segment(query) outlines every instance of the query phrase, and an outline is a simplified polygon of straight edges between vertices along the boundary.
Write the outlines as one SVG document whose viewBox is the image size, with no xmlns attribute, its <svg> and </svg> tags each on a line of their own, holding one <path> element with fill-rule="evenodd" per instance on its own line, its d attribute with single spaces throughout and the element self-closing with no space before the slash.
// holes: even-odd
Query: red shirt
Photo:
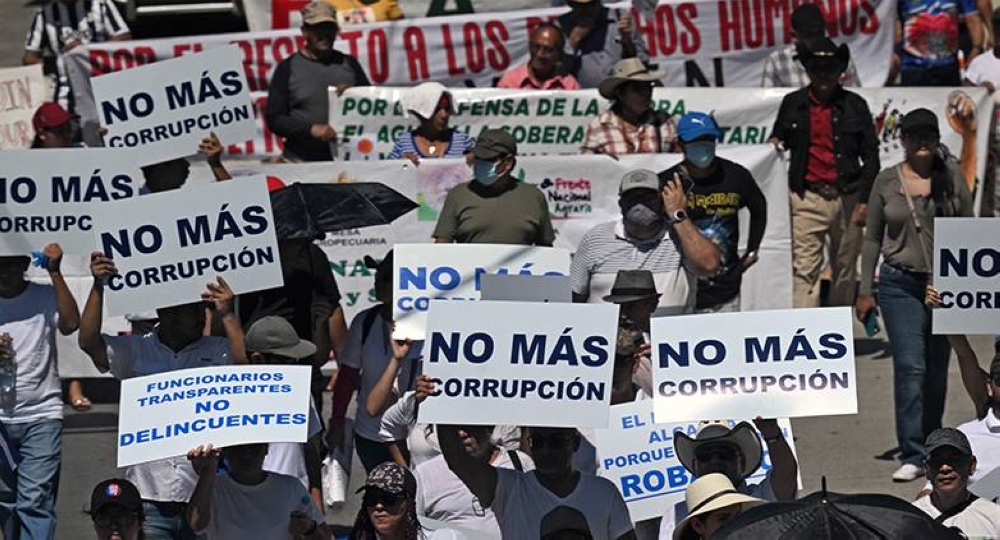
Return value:
<svg viewBox="0 0 1000 540">
<path fill-rule="evenodd" d="M 808 160 L 805 177 L 806 182 L 820 182 L 834 185 L 837 181 L 838 177 L 834 145 L 832 114 L 833 104 L 824 105 L 818 102 L 810 92 L 809 96 L 810 114 L 810 135 L 811 143 L 808 150 Z"/>
</svg>

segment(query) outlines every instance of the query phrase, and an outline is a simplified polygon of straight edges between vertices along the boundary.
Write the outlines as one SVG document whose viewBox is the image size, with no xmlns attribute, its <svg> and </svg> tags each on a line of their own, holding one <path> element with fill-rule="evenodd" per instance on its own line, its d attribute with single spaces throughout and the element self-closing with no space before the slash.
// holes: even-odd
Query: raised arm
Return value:
<svg viewBox="0 0 1000 540">
<path fill-rule="evenodd" d="M 680 241 L 680 247 L 686 261 L 693 272 L 700 276 L 711 276 L 717 272 L 720 262 L 720 252 L 711 241 L 704 237 L 700 231 L 689 218 L 683 221 L 674 223 L 673 228 Z M 687 211 L 687 198 L 681 187 L 679 176 L 675 174 L 674 179 L 665 183 L 661 196 L 668 217 L 672 217 L 677 211 Z"/>
<path fill-rule="evenodd" d="M 230 287 L 222 277 L 218 275 L 216 283 L 208 283 L 206 291 L 201 295 L 204 301 L 211 303 L 217 313 L 221 316 L 229 344 L 230 354 L 234 365 L 244 365 L 248 363 L 244 341 L 245 336 L 238 316 L 234 310 L 234 303 L 235 295 Z"/>
<path fill-rule="evenodd" d="M 437 425 L 438 438 L 442 453 L 450 469 L 480 501 L 484 507 L 489 507 L 494 502 L 498 480 L 498 473 L 489 462 L 476 458 L 469 454 L 466 447 L 475 444 L 475 440 L 461 426 L 447 425 Z"/>
<path fill-rule="evenodd" d="M 219 138 L 214 132 L 210 132 L 198 145 L 198 152 L 206 157 L 207 162 L 211 169 L 214 177 L 218 181 L 232 180 L 232 177 L 222 162 L 221 158 L 224 148 Z"/>
<path fill-rule="evenodd" d="M 402 365 L 407 359 L 412 344 L 411 340 L 400 341 L 391 340 L 393 353 L 386 368 L 375 385 L 368 394 L 365 405 L 367 413 L 374 417 L 380 416 L 391 404 L 394 394 L 394 384 Z"/>
<path fill-rule="evenodd" d="M 107 372 L 110 368 L 106 344 L 101 334 L 103 313 L 104 279 L 118 273 L 111 258 L 106 257 L 100 252 L 93 252 L 91 256 L 90 270 L 94 280 L 80 320 L 78 342 L 79 346 L 91 359 L 95 367 L 102 372 Z"/>
<path fill-rule="evenodd" d="M 220 454 L 221 453 L 210 444 L 206 446 L 200 446 L 188 452 L 187 456 L 199 477 L 193 494 L 186 510 L 186 518 L 191 529 L 196 532 L 206 531 L 211 521 L 211 505 Z"/>
<path fill-rule="evenodd" d="M 965 335 L 949 335 L 948 340 L 957 355 L 962 381 L 968 395 L 973 403 L 977 419 L 981 419 L 985 417 L 990 404 L 990 397 L 988 392 L 987 383 L 988 374 L 980 366 L 976 355 Z"/>
<path fill-rule="evenodd" d="M 753 421 L 764 439 L 772 466 L 771 473 L 771 486 L 778 501 L 790 501 L 795 499 L 798 481 L 798 467 L 796 459 L 776 420 L 772 419 L 762 419 L 758 417 Z"/>
<path fill-rule="evenodd" d="M 43 254 L 47 259 L 48 263 L 46 267 L 55 290 L 59 318 L 58 325 L 59 331 L 64 335 L 69 335 L 78 329 L 80 325 L 80 313 L 76 300 L 72 295 L 61 272 L 61 264 L 63 256 L 63 251 L 58 243 L 47 244 L 43 250 Z"/>
</svg>

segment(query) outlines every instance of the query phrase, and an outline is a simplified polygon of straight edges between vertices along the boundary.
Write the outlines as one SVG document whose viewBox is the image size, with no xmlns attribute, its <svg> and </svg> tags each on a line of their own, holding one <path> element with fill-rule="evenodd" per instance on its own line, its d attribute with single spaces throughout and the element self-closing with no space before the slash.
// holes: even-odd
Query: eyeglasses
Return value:
<svg viewBox="0 0 1000 540">
<path fill-rule="evenodd" d="M 131 527 L 138 521 L 138 515 L 134 513 L 101 513 L 93 516 L 93 520 L 96 526 L 105 529 L 114 529 L 116 530 Z"/>
<path fill-rule="evenodd" d="M 389 510 L 397 510 L 406 500 L 406 493 L 390 493 L 382 491 L 367 490 L 363 498 L 363 505 L 367 508 L 371 508 L 380 505 Z"/>
<path fill-rule="evenodd" d="M 709 449 L 697 451 L 695 455 L 696 460 L 702 462 L 711 462 L 715 461 L 722 462 L 736 461 L 737 457 L 735 450 L 724 448 L 711 448 Z"/>
<path fill-rule="evenodd" d="M 532 449 L 547 449 L 558 450 L 566 448 L 571 444 L 572 436 L 568 435 L 554 435 L 550 436 L 533 436 L 528 438 Z"/>
</svg>

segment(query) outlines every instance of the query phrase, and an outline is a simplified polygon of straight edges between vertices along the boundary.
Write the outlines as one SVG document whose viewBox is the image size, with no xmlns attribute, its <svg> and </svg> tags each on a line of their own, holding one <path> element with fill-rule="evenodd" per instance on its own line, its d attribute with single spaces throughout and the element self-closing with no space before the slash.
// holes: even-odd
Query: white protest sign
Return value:
<svg viewBox="0 0 1000 540">
<path fill-rule="evenodd" d="M 24 255 L 57 241 L 67 253 L 88 255 L 96 246 L 92 230 L 95 220 L 104 210 L 96 211 L 99 204 L 130 199 L 138 195 L 143 182 L 140 170 L 125 152 L 102 149 L 37 149 L 33 150 L 10 150 L 2 153 L 3 170 L 0 174 L 0 254 Z"/>
<path fill-rule="evenodd" d="M 1000 334 L 1000 263 L 1000 218 L 937 218 L 934 223 L 934 264 L 935 272 L 934 285 L 941 294 L 941 305 L 933 311 L 933 333 L 938 334 Z"/>
<path fill-rule="evenodd" d="M 26 66 L 0 69 L 0 149 L 30 148 L 34 136 L 32 121 L 36 109 L 45 101 L 47 90 L 46 82 L 41 64 Z"/>
<path fill-rule="evenodd" d="M 633 522 L 657 518 L 663 515 L 664 509 L 683 501 L 686 488 L 694 479 L 677 458 L 674 449 L 674 436 L 679 431 L 693 438 L 698 431 L 698 423 L 657 424 L 653 420 L 653 400 L 644 400 L 611 406 L 610 427 L 595 431 L 599 467 L 597 473 L 616 484 L 628 505 Z M 765 445 L 761 467 L 747 478 L 748 485 L 762 482 L 771 466 Z M 778 424 L 791 448 L 796 453 L 791 424 L 787 419 L 779 419 Z M 738 422 L 730 421 L 732 427 Z"/>
<path fill-rule="evenodd" d="M 684 316 L 652 320 L 653 366 L 656 422 L 678 422 L 717 418 L 738 418 L 750 415 L 770 418 L 857 414 L 857 387 L 852 328 L 852 310 L 846 307 Z"/>
<path fill-rule="evenodd" d="M 552 248 L 510 245 L 470 244 L 397 244 L 394 249 L 394 298 L 393 311 L 395 323 L 394 338 L 399 339 L 425 339 L 427 315 L 431 299 L 444 299 L 458 301 L 476 301 L 480 299 L 482 274 L 504 274 L 569 276 L 570 254 L 568 250 Z"/>
<path fill-rule="evenodd" d="M 233 180 L 149 195 L 124 203 L 109 203 L 94 219 L 95 236 L 104 253 L 114 260 L 119 274 L 108 278 L 106 286 L 106 307 L 109 315 L 118 315 L 199 301 L 206 284 L 221 275 L 237 294 L 283 286 L 283 281 L 268 191 L 264 177 L 243 177 Z"/>
<path fill-rule="evenodd" d="M 240 444 L 274 442 L 306 442 L 308 435 L 308 426 L 311 372 L 309 366 L 248 365 L 239 367 L 229 366 L 177 370 L 150 376 L 123 380 L 121 384 L 121 408 L 119 416 L 117 466 L 122 467 L 186 454 L 191 449 L 204 444 L 222 447 Z"/>
<path fill-rule="evenodd" d="M 481 282 L 482 286 L 482 300 L 491 301 L 561 302 L 566 303 L 572 302 L 572 291 L 570 278 L 559 276 L 540 276 L 496 275 L 488 274 L 482 276 Z"/>
<path fill-rule="evenodd" d="M 607 427 L 616 342 L 618 307 L 614 305 L 508 302 L 458 302 L 438 300 L 431 302 L 425 345 L 424 373 L 435 382 L 437 393 L 420 405 L 419 420 L 423 423 L 486 425 L 497 424 L 560 427 Z"/>
<path fill-rule="evenodd" d="M 94 78 L 91 82 L 100 123 L 108 130 L 105 139 L 107 146 L 117 148 L 141 148 L 144 164 L 155 163 L 196 153 L 199 141 L 213 131 L 225 143 L 240 143 L 254 138 L 256 129 L 248 85 L 241 61 L 242 55 L 238 47 L 229 45 L 198 53 Z"/>
</svg>

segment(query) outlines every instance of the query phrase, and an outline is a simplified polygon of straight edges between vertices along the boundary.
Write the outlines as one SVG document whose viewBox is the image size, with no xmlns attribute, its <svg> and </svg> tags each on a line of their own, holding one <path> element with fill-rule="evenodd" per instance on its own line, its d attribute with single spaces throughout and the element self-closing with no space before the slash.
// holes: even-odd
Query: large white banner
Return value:
<svg viewBox="0 0 1000 540">
<path fill-rule="evenodd" d="M 138 196 L 143 180 L 134 157 L 120 151 L 101 149 L 35 149 L 6 151 L 2 153 L 3 169 L 0 173 L 0 254 L 25 255 L 52 242 L 59 242 L 67 254 L 88 255 L 95 247 L 92 230 L 96 219 L 103 211 L 97 211 L 98 206 L 113 201 L 127 200 Z"/>
<path fill-rule="evenodd" d="M 310 182 L 379 181 L 420 204 L 419 208 L 390 225 L 344 231 L 328 235 L 320 244 L 328 255 L 343 298 L 342 303 L 349 317 L 374 303 L 373 274 L 362 261 L 365 254 L 380 259 L 396 244 L 431 242 L 433 230 L 448 191 L 455 185 L 470 180 L 471 172 L 463 160 L 425 160 L 418 168 L 404 161 L 267 165 L 247 163 L 233 169 L 235 173 L 244 172 L 278 177 L 287 182 Z M 618 186 L 625 173 L 638 167 L 658 171 L 665 170 L 679 163 L 680 155 L 656 155 L 628 156 L 616 160 L 603 156 L 549 157 L 523 157 L 518 159 L 515 176 L 521 180 L 538 186 L 546 197 L 556 233 L 555 247 L 574 251 L 583 235 L 597 224 L 622 218 L 618 203 Z M 759 253 L 760 261 L 744 275 L 741 299 L 743 310 L 779 309 L 791 308 L 792 283 L 790 230 L 787 177 L 783 164 L 769 145 L 754 146 L 722 146 L 718 155 L 741 164 L 749 169 L 769 202 L 768 223 Z M 749 215 L 741 211 L 741 231 L 749 230 Z M 518 274 L 520 267 L 509 271 Z"/>
<path fill-rule="evenodd" d="M 308 426 L 311 372 L 308 366 L 228 366 L 178 370 L 150 376 L 122 380 L 118 432 L 117 467 L 123 467 L 183 455 L 199 445 L 211 444 L 216 447 L 253 443 L 286 442 L 305 442 L 308 437 Z"/>
<path fill-rule="evenodd" d="M 0 150 L 30 147 L 34 137 L 32 118 L 37 108 L 46 100 L 47 88 L 41 65 L 28 66 L 0 69 Z"/>
<path fill-rule="evenodd" d="M 254 138 L 255 126 L 247 81 L 240 64 L 241 54 L 236 46 L 228 46 L 139 68 L 96 77 L 91 82 L 100 123 L 107 131 L 105 142 L 111 148 L 141 148 L 142 164 L 155 163 L 189 155 L 209 132 L 215 132 L 223 141 L 244 142 Z"/>
<path fill-rule="evenodd" d="M 269 196 L 264 177 L 249 177 L 236 180 L 148 195 L 133 201 L 109 204 L 94 218 L 94 235 L 103 252 L 115 261 L 118 273 L 106 280 L 107 311 L 110 316 L 144 312 L 164 307 L 199 301 L 207 282 L 214 282 L 217 275 L 223 277 L 236 294 L 283 286 L 283 281 Z"/>
<path fill-rule="evenodd" d="M 680 462 L 674 450 L 674 438 L 679 432 L 693 438 L 698 431 L 698 423 L 680 423 L 674 424 L 656 423 L 653 414 L 653 403 L 650 399 L 611 406 L 609 428 L 596 430 L 596 445 L 599 465 L 598 474 L 614 482 L 627 504 L 633 523 L 663 516 L 664 510 L 684 500 L 685 490 L 695 478 Z M 748 485 L 762 482 L 772 466 L 765 446 L 761 466 L 747 478 Z M 779 419 L 778 423 L 786 440 L 795 454 L 796 450 L 791 424 L 787 419 Z M 729 421 L 735 427 L 736 421 Z"/>
<path fill-rule="evenodd" d="M 495 424 L 582 428 L 607 427 L 618 322 L 618 305 L 511 302 L 458 302 L 450 300 L 436 300 L 431 303 L 424 349 L 424 371 L 436 384 L 436 392 L 420 405 L 419 422 L 429 424 L 490 425 Z"/>
<path fill-rule="evenodd" d="M 679 422 L 718 418 L 764 417 L 769 418 L 856 414 L 858 384 L 855 371 L 851 308 L 840 307 L 775 311 L 766 313 L 732 313 L 653 319 L 651 330 L 655 415 L 657 422 Z"/>
<path fill-rule="evenodd" d="M 568 276 L 570 268 L 570 252 L 565 249 L 541 247 L 478 244 L 396 244 L 394 252 L 394 292 L 393 316 L 395 324 L 393 334 L 396 339 L 423 339 L 427 331 L 428 311 L 432 300 L 439 299 L 464 303 L 479 300 L 482 287 L 481 279 L 484 274 L 507 274 L 553 276 Z"/>
<path fill-rule="evenodd" d="M 937 218 L 934 224 L 934 261 L 935 275 L 933 283 L 941 295 L 941 305 L 934 311 L 933 330 L 935 334 L 986 334 L 995 335 L 1000 333 L 1000 275 L 1000 218 Z"/>
</svg>

